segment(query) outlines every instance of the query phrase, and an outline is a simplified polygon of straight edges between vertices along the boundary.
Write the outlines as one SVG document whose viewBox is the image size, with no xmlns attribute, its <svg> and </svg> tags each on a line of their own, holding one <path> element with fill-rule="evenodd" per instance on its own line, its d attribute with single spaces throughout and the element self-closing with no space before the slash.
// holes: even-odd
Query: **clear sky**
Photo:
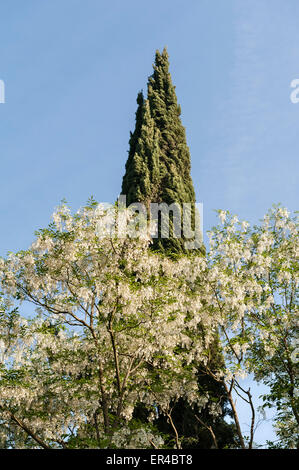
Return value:
<svg viewBox="0 0 299 470">
<path fill-rule="evenodd" d="M 198 202 L 204 202 L 204 230 L 208 230 L 216 221 L 214 209 L 227 209 L 252 223 L 257 222 L 272 204 L 280 202 L 292 211 L 297 209 L 299 140 L 298 136 L 299 104 L 292 104 L 290 82 L 299 76 L 299 4 L 298 0 L 82 0 L 0 0 L 0 78 L 5 84 L 5 104 L 0 104 L 0 156 L 1 160 L 0 211 L 1 218 L 0 255 L 26 248 L 32 241 L 34 231 L 47 225 L 54 209 L 64 197 L 76 210 L 92 195 L 99 201 L 114 201 L 119 193 L 127 155 L 129 132 L 134 126 L 137 91 L 146 88 L 147 77 L 151 74 L 155 50 L 167 46 L 170 57 L 171 72 L 181 107 L 192 159 L 192 173 Z"/>
</svg>

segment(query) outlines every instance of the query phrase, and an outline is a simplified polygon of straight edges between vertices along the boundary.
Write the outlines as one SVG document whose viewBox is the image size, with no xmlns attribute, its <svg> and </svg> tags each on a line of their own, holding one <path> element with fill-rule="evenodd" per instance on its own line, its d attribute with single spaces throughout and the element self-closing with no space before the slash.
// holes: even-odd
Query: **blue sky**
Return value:
<svg viewBox="0 0 299 470">
<path fill-rule="evenodd" d="M 192 158 L 192 173 L 198 202 L 204 203 L 204 230 L 208 230 L 216 221 L 214 209 L 228 209 L 254 224 L 272 204 L 280 202 L 291 210 L 296 210 L 299 143 L 298 134 L 299 106 L 290 101 L 290 82 L 299 76 L 299 4 L 297 0 L 169 0 L 148 2 L 143 0 L 50 0 L 14 0 L 0 3 L 0 79 L 6 83 L 6 104 L 0 104 L 1 214 L 0 255 L 25 248 L 31 243 L 34 231 L 48 224 L 54 208 L 64 198 L 77 210 L 92 194 L 99 201 L 114 201 L 119 193 L 127 155 L 129 132 L 134 126 L 137 91 L 146 88 L 147 77 L 151 74 L 155 50 L 168 46 L 172 76 L 175 84 Z"/>
</svg>

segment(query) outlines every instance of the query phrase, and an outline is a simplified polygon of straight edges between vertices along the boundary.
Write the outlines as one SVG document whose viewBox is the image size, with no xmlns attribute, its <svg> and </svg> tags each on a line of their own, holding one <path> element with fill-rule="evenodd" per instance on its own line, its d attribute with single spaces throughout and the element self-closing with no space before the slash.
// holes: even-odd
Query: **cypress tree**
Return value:
<svg viewBox="0 0 299 470">
<path fill-rule="evenodd" d="M 169 205 L 176 202 L 181 208 L 184 203 L 191 203 L 191 228 L 194 229 L 195 204 L 195 193 L 190 172 L 191 166 L 190 152 L 186 140 L 186 134 L 180 118 L 181 109 L 178 104 L 175 90 L 169 70 L 168 51 L 164 48 L 163 52 L 156 51 L 153 75 L 148 78 L 147 100 L 140 91 L 137 98 L 137 105 L 135 131 L 130 135 L 129 146 L 129 152 L 122 184 L 122 194 L 126 195 L 127 205 L 137 202 L 143 202 L 149 211 L 149 203 L 159 203 L 163 202 Z M 208 448 L 213 446 L 213 440 L 206 427 L 212 425 L 214 431 L 217 436 L 219 447 L 234 444 L 234 435 L 232 427 L 224 421 L 224 414 L 228 415 L 227 404 L 223 398 L 225 394 L 221 386 L 204 373 L 204 368 L 198 367 L 198 381 L 199 393 L 208 393 L 212 400 L 219 400 L 223 411 L 223 416 L 214 420 L 207 410 L 194 410 L 182 400 L 174 407 L 173 414 L 179 434 L 184 436 L 183 447 L 190 447 Z M 186 253 L 184 232 L 180 238 L 163 238 L 159 237 L 154 241 L 153 248 L 169 256 L 183 255 Z M 217 338 L 215 337 L 213 357 L 209 368 L 215 371 L 221 362 L 221 355 Z M 172 431 L 170 424 L 165 419 L 160 417 L 156 422 L 160 430 L 171 435 Z M 146 411 L 140 406 L 135 411 L 135 418 L 146 419 Z M 195 412 L 206 426 L 203 426 L 195 417 Z M 200 253 L 205 253 L 203 245 L 199 249 Z"/>
<path fill-rule="evenodd" d="M 131 135 L 129 143 L 129 154 L 122 186 L 122 194 L 127 195 L 127 205 L 142 201 L 149 207 L 149 203 L 165 203 L 169 205 L 176 203 L 183 210 L 183 203 L 189 203 L 191 207 L 190 216 L 190 229 L 195 230 L 195 193 L 190 173 L 191 165 L 190 151 L 187 145 L 185 130 L 180 119 L 181 109 L 177 102 L 175 87 L 172 83 L 169 67 L 168 54 L 165 48 L 162 53 L 157 50 L 153 74 L 148 79 L 148 96 L 146 101 L 141 93 L 138 93 L 135 131 Z M 186 237 L 181 223 L 181 236 L 177 238 L 173 236 L 161 238 L 161 226 L 159 226 L 159 237 L 154 240 L 153 248 L 171 255 L 186 251 L 184 242 L 190 239 Z M 172 214 L 170 212 L 170 235 L 174 235 Z M 202 245 L 201 250 L 205 251 Z"/>
<path fill-rule="evenodd" d="M 174 202 L 195 204 L 195 193 L 190 173 L 191 165 L 190 153 L 187 145 L 185 131 L 180 119 L 181 109 L 177 102 L 175 90 L 169 71 L 168 55 L 165 48 L 161 55 L 159 51 L 156 52 L 154 71 L 148 82 L 148 97 L 151 113 L 157 128 L 160 132 L 159 146 L 160 148 L 160 193 L 161 199 L 168 204 Z"/>
<path fill-rule="evenodd" d="M 129 144 L 130 148 L 128 158 L 126 165 L 126 172 L 123 179 L 122 190 L 122 194 L 126 195 L 126 201 L 127 205 L 137 202 L 143 202 L 149 209 L 149 204 L 153 199 L 158 198 L 159 178 L 159 132 L 150 113 L 149 103 L 148 100 L 144 100 L 142 92 L 139 92 L 137 99 L 138 107 L 136 113 L 136 125 L 134 133 L 131 133 Z"/>
</svg>

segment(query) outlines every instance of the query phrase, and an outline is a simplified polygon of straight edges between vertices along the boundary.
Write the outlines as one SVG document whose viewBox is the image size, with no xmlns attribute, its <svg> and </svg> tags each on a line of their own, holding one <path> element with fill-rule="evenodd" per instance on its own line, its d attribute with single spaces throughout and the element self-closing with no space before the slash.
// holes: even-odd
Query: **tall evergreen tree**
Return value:
<svg viewBox="0 0 299 470">
<path fill-rule="evenodd" d="M 160 192 L 161 200 L 169 204 L 173 202 L 186 203 L 195 203 L 195 193 L 190 173 L 191 165 L 190 153 L 187 145 L 185 131 L 180 119 L 181 109 L 177 102 L 175 87 L 172 82 L 169 70 L 168 52 L 164 49 L 161 55 L 159 51 L 156 52 L 154 71 L 148 82 L 148 97 L 151 113 L 157 128 L 160 132 L 159 147 L 160 145 Z"/>
<path fill-rule="evenodd" d="M 122 194 L 125 194 L 127 198 L 127 205 L 137 202 L 143 202 L 148 208 L 151 201 L 158 198 L 159 188 L 160 184 L 159 179 L 159 132 L 151 115 L 148 100 L 145 100 L 141 91 L 137 98 L 138 107 L 136 113 L 136 125 L 134 133 L 131 134 L 129 143 L 130 147 L 128 159 L 126 165 L 126 172 L 123 179 L 122 190 Z"/>
<path fill-rule="evenodd" d="M 157 50 L 153 74 L 148 79 L 148 96 L 146 101 L 140 92 L 137 99 L 138 107 L 136 114 L 136 124 L 135 131 L 131 134 L 128 160 L 126 164 L 126 172 L 123 179 L 122 191 L 127 197 L 127 205 L 140 201 L 147 203 L 165 203 L 170 206 L 174 202 L 182 209 L 184 203 L 189 203 L 191 207 L 190 220 L 190 229 L 195 229 L 195 193 L 190 173 L 191 165 L 190 153 L 187 145 L 185 131 L 180 118 L 181 110 L 178 104 L 174 86 L 169 71 L 168 53 L 165 48 L 161 54 Z M 166 238 L 158 237 L 154 244 L 154 248 L 165 251 L 169 254 L 185 252 L 185 240 L 189 240 L 181 226 L 181 237 L 177 238 L 173 236 Z M 170 234 L 173 234 L 173 222 L 171 218 L 170 223 Z"/>
<path fill-rule="evenodd" d="M 176 202 L 181 208 L 184 203 L 191 203 L 191 228 L 194 229 L 195 201 L 195 193 L 190 172 L 191 166 L 191 161 L 189 149 L 187 145 L 185 131 L 180 118 L 181 110 L 178 104 L 175 90 L 169 70 L 168 51 L 164 48 L 163 52 L 156 52 L 153 74 L 148 79 L 147 100 L 142 93 L 138 93 L 135 130 L 130 136 L 129 145 L 129 153 L 122 185 L 122 192 L 127 198 L 127 205 L 137 202 L 143 202 L 149 210 L 150 203 L 165 203 L 169 205 Z M 182 401 L 174 409 L 175 419 L 179 433 L 185 436 L 183 446 L 205 448 L 213 446 L 213 440 L 206 427 L 212 425 L 218 437 L 218 442 L 221 447 L 233 443 L 234 439 L 232 428 L 227 424 L 222 416 L 215 421 L 207 410 L 194 410 L 186 403 Z M 205 375 L 200 366 L 198 372 L 199 393 L 209 393 L 212 400 L 218 400 L 222 407 L 224 414 L 228 414 L 223 392 L 218 383 Z M 172 256 L 186 252 L 184 232 L 180 238 L 169 237 L 156 239 L 153 248 Z M 215 338 L 213 358 L 210 365 L 210 369 L 216 369 L 221 357 L 217 338 Z M 157 423 L 161 431 L 171 434 L 173 429 L 165 419 L 160 418 Z M 136 416 L 140 418 L 145 418 L 145 410 L 138 408 Z M 195 411 L 203 424 L 195 418 Z M 204 252 L 203 245 L 199 251 Z"/>
</svg>

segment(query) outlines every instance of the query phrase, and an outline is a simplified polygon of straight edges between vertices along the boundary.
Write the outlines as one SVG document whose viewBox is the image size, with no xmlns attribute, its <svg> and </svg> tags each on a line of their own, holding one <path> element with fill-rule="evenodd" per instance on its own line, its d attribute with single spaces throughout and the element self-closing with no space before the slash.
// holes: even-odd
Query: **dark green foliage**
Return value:
<svg viewBox="0 0 299 470">
<path fill-rule="evenodd" d="M 148 82 L 148 99 L 152 116 L 154 120 L 156 128 L 160 131 L 159 139 L 160 157 L 160 200 L 170 204 L 173 202 L 184 202 L 195 203 L 195 194 L 190 173 L 191 166 L 189 149 L 186 142 L 185 128 L 182 125 L 180 117 L 181 111 L 177 101 L 175 90 L 169 71 L 168 55 L 165 48 L 161 54 L 157 50 L 155 59 L 154 72 Z"/>
<path fill-rule="evenodd" d="M 224 418 L 228 418 L 232 421 L 232 413 L 229 407 L 224 386 L 210 375 L 207 374 L 207 367 L 200 364 L 197 367 L 198 383 L 198 392 L 200 396 L 209 396 L 209 405 L 199 410 L 198 406 L 192 407 L 185 401 L 181 399 L 174 405 L 172 413 L 172 419 L 174 424 L 181 439 L 181 444 L 183 449 L 232 448 L 238 448 L 238 442 L 235 430 L 235 425 L 227 422 Z M 216 336 L 214 343 L 210 346 L 208 367 L 211 372 L 216 373 L 222 363 L 222 355 L 219 347 L 219 343 Z M 162 415 L 155 423 L 160 432 L 169 436 L 169 440 L 167 444 L 173 443 L 173 430 L 171 424 Z M 209 412 L 209 406 L 212 403 L 217 404 L 222 409 L 222 414 L 215 417 Z"/>
<path fill-rule="evenodd" d="M 156 52 L 154 71 L 148 82 L 148 96 L 145 101 L 142 93 L 138 93 L 135 131 L 131 135 L 129 143 L 129 154 L 122 186 L 122 192 L 127 198 L 127 205 L 137 202 L 142 202 L 146 204 L 149 213 L 149 203 L 165 203 L 169 205 L 175 203 L 182 208 L 183 203 L 191 203 L 191 229 L 194 230 L 195 194 L 190 173 L 190 153 L 186 141 L 185 130 L 181 122 L 180 115 L 181 111 L 177 101 L 175 90 L 169 71 L 168 55 L 165 48 L 162 53 Z M 180 237 L 161 238 L 163 227 L 159 226 L 159 238 L 155 239 L 154 248 L 169 254 L 185 252 L 184 242 L 185 238 L 183 231 Z M 172 222 L 173 215 L 170 211 L 170 235 L 173 235 Z"/>
<path fill-rule="evenodd" d="M 162 53 L 156 52 L 153 74 L 148 79 L 147 100 L 142 93 L 138 93 L 135 130 L 131 134 L 129 142 L 129 153 L 122 185 L 122 194 L 127 196 L 127 206 L 136 202 L 143 202 L 146 206 L 149 214 L 150 203 L 165 203 L 169 205 L 176 202 L 181 208 L 184 203 L 191 203 L 191 229 L 194 230 L 195 200 L 195 193 L 190 172 L 191 166 L 190 152 L 186 140 L 185 130 L 180 119 L 181 109 L 177 102 L 175 87 L 172 83 L 169 67 L 168 54 L 165 48 Z M 211 415 L 207 408 L 203 410 L 193 409 L 183 400 L 173 406 L 173 419 L 182 441 L 183 448 L 209 448 L 215 445 L 207 426 L 211 426 L 216 436 L 218 448 L 231 447 L 235 445 L 233 428 L 223 418 L 228 415 L 227 403 L 224 398 L 225 392 L 220 384 L 214 380 L 205 373 L 205 368 L 198 365 L 198 381 L 199 393 L 204 395 L 209 394 L 210 400 L 218 402 L 221 406 L 223 414 L 215 419 Z M 179 238 L 174 237 L 172 226 L 173 219 L 170 212 L 170 238 L 162 238 L 163 226 L 160 218 L 158 236 L 154 241 L 152 248 L 172 257 L 181 256 L 187 253 L 185 245 L 186 238 L 183 232 Z M 155 424 L 162 433 L 169 436 L 169 445 L 173 446 L 173 429 L 165 417 L 160 416 Z M 140 405 L 135 408 L 134 417 L 145 421 L 148 413 L 144 405 Z M 214 345 L 215 351 L 211 355 L 212 361 L 209 365 L 212 370 L 219 365 L 219 347 Z M 204 254 L 204 246 L 200 245 L 199 251 Z M 196 414 L 202 423 L 197 419 Z"/>
<path fill-rule="evenodd" d="M 147 205 L 154 199 L 158 197 L 159 179 L 159 133 L 152 118 L 150 113 L 149 102 L 143 98 L 141 91 L 137 98 L 138 108 L 136 114 L 136 127 L 134 133 L 132 133 L 129 141 L 130 147 L 128 159 L 126 165 L 126 172 L 123 179 L 122 192 L 127 198 L 127 205 L 137 202 L 142 202 Z"/>
</svg>

